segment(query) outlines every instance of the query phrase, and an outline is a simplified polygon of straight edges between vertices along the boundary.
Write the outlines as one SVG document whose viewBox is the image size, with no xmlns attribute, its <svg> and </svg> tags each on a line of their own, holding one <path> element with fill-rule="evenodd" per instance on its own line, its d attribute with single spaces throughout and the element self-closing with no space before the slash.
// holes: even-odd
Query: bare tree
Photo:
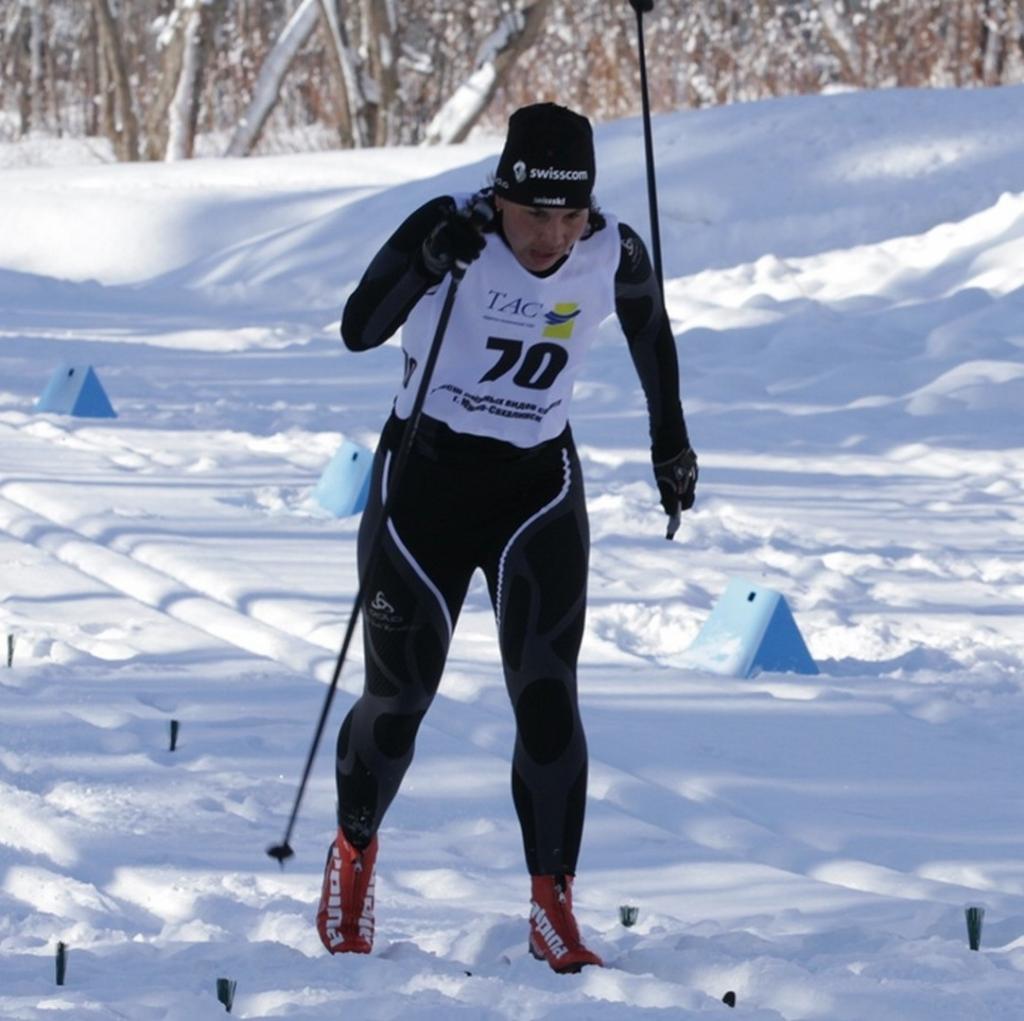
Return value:
<svg viewBox="0 0 1024 1021">
<path fill-rule="evenodd" d="M 29 35 L 31 28 L 28 9 L 19 3 L 8 11 L 3 28 L 3 57 L 0 67 L 4 83 L 10 81 L 18 114 L 18 134 L 22 137 L 28 133 L 31 127 L 31 116 L 30 79 L 27 72 L 25 56 L 29 47 Z"/>
<path fill-rule="evenodd" d="M 401 42 L 395 0 L 362 0 L 362 31 L 363 45 L 367 52 L 366 70 L 368 78 L 366 90 L 370 98 L 369 110 L 373 144 L 382 146 L 399 140 L 400 101 L 402 97 L 399 79 L 398 64 Z"/>
<path fill-rule="evenodd" d="M 189 35 L 194 27 L 194 17 L 197 13 L 191 0 L 176 0 L 174 7 L 166 19 L 159 23 L 160 29 L 156 37 L 156 45 L 161 54 L 161 67 L 155 91 L 149 96 L 143 128 L 145 139 L 145 158 L 156 160 L 163 159 L 167 152 L 171 110 L 182 74 Z"/>
<path fill-rule="evenodd" d="M 179 73 L 169 109 L 167 146 L 165 160 L 191 159 L 193 153 L 202 87 L 202 76 L 212 38 L 214 23 L 219 11 L 219 0 L 178 0 L 183 5 L 185 17 L 182 28 L 182 48 Z"/>
<path fill-rule="evenodd" d="M 38 126 L 44 126 L 46 119 L 46 79 L 44 58 L 46 33 L 43 8 L 40 0 L 31 0 L 28 9 L 29 32 L 31 117 L 32 123 Z"/>
<path fill-rule="evenodd" d="M 319 0 L 301 0 L 262 64 L 252 97 L 225 152 L 226 156 L 246 156 L 252 151 L 280 94 L 281 86 L 296 55 L 314 31 L 320 13 Z"/>
<path fill-rule="evenodd" d="M 447 100 L 436 113 L 425 131 L 423 141 L 428 144 L 463 142 L 489 105 L 498 89 L 509 74 L 519 57 L 535 43 L 552 0 L 536 0 L 524 9 L 517 8 L 503 14 L 496 30 L 481 45 L 472 74 Z"/>
<path fill-rule="evenodd" d="M 823 36 L 831 51 L 839 62 L 844 79 L 850 84 L 862 84 L 864 80 L 863 55 L 849 14 L 844 8 L 840 0 L 817 0 L 817 12 L 823 28 Z"/>
<path fill-rule="evenodd" d="M 343 145 L 362 147 L 368 143 L 367 108 L 368 104 L 361 79 L 358 57 L 352 48 L 341 0 L 320 0 L 331 44 L 330 48 L 337 77 L 339 93 L 337 106 L 339 115 L 339 132 Z"/>
<path fill-rule="evenodd" d="M 984 85 L 995 85 L 1002 82 L 1007 62 L 1014 49 L 1020 49 L 1024 27 L 1024 11 L 1021 4 L 1008 0 L 983 0 L 979 9 L 979 59 L 976 65 L 976 75 Z"/>
<path fill-rule="evenodd" d="M 597 120 L 637 113 L 639 99 L 635 19 L 628 3 L 600 0 L 214 0 L 3 0 L 0 4 L 0 128 L 15 137 L 38 131 L 109 135 L 118 159 L 189 156 L 198 131 L 235 155 L 301 145 L 321 147 L 457 141 L 476 125 L 501 126 L 510 108 L 546 98 L 575 106 Z M 1024 0 L 659 0 L 644 18 L 652 104 L 656 111 L 820 90 L 831 83 L 861 87 L 987 85 L 1024 81 Z"/>
<path fill-rule="evenodd" d="M 96 15 L 103 58 L 101 64 L 110 83 L 105 110 L 105 130 L 113 143 L 119 159 L 127 161 L 139 160 L 139 130 L 134 108 L 126 63 L 117 26 L 107 0 L 93 0 L 93 7 Z"/>
</svg>

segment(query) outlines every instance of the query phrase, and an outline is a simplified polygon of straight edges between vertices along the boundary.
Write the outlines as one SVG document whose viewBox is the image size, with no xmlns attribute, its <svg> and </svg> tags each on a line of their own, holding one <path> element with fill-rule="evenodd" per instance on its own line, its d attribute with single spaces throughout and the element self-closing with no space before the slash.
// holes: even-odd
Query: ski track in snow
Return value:
<svg viewBox="0 0 1024 1021">
<path fill-rule="evenodd" d="M 794 899 L 822 910 L 862 910 L 863 899 L 844 896 L 844 891 L 915 900 L 956 909 L 978 891 L 961 875 L 916 876 L 862 860 L 834 858 L 824 820 L 818 834 L 801 832 L 799 838 L 779 832 L 768 813 L 717 792 L 714 783 L 678 780 L 671 771 L 655 780 L 595 753 L 592 767 L 590 839 L 600 843 L 603 830 L 616 830 L 623 814 L 633 820 L 631 830 L 656 847 L 688 837 L 690 865 L 631 877 L 633 893 L 670 901 L 669 890 L 684 891 L 690 905 L 699 908 L 704 897 L 692 889 L 708 848 L 716 852 L 715 883 L 727 880 L 730 860 L 749 901 L 758 901 L 761 890 L 792 887 Z M 229 599 L 232 584 L 243 594 L 258 588 L 259 572 L 250 565 L 243 578 L 204 575 L 188 552 L 148 545 L 128 526 L 112 537 L 106 516 L 92 516 L 66 496 L 57 502 L 29 479 L 0 486 L 0 526 L 12 540 L 30 545 L 110 590 L 251 654 L 264 657 L 301 674 L 328 674 L 333 659 L 304 637 L 316 628 L 289 607 L 276 607 L 272 600 Z M 59 908 L 82 925 L 120 915 L 138 924 L 139 903 L 164 918 L 160 939 L 188 937 L 227 938 L 232 929 L 216 910 L 207 918 L 206 897 L 224 898 L 224 884 L 256 882 L 258 897 L 272 900 L 282 892 L 256 875 L 235 872 L 216 877 L 203 870 L 189 882 L 176 877 L 169 892 L 167 869 L 125 868 L 101 889 L 52 869 L 14 870 L 6 885 L 11 895 L 25 900 L 32 885 L 54 885 L 62 891 L 59 904 L 33 902 L 39 910 Z M 604 697 L 620 718 L 623 703 L 615 697 L 628 687 L 631 700 L 651 699 L 684 712 L 704 697 L 727 707 L 731 717 L 749 702 L 761 717 L 775 701 L 816 714 L 851 710 L 834 699 L 864 697 L 865 692 L 831 690 L 827 700 L 819 682 L 764 679 L 743 683 L 714 680 L 705 692 L 691 682 L 684 696 L 652 665 L 653 679 L 645 686 L 608 668 L 592 669 L 585 700 L 593 737 L 624 732 L 618 721 L 600 719 Z M 482 786 L 504 784 L 511 730 L 500 682 L 459 690 L 456 653 L 456 699 L 436 708 L 423 727 L 437 741 L 457 749 L 455 757 L 473 765 Z M 317 877 L 306 874 L 301 891 L 289 890 L 292 912 L 272 913 L 274 938 L 307 953 L 316 953 L 295 900 L 313 901 Z M 519 922 L 500 917 L 485 942 L 493 962 L 457 959 L 449 968 L 457 975 L 462 964 L 478 978 L 522 941 Z M 183 811 L 236 812 L 251 824 L 282 808 L 265 801 L 260 809 L 249 793 L 232 797 L 223 792 L 181 806 Z M 71 865 L 82 839 L 62 839 L 60 822 L 39 846 L 20 846 L 59 865 Z M 597 894 L 622 882 L 622 876 L 597 870 L 585 876 L 593 888 L 589 900 L 605 918 L 615 915 L 617 897 Z M 43 820 L 57 808 L 67 811 L 81 792 L 72 784 L 58 784 L 34 813 Z M 655 1001 L 680 1005 L 693 993 L 659 978 L 647 992 Z M 433 869 L 402 879 L 429 896 L 432 888 L 447 887 L 446 870 Z M 131 719 L 123 710 L 81 722 L 115 732 Z M 987 904 L 1024 918 L 1019 896 L 993 896 L 989 889 Z M 648 968 L 645 952 L 618 949 L 621 969 Z M 475 896 L 478 882 L 455 873 L 449 896 Z M 860 713 L 889 716 L 891 690 L 874 702 L 861 702 Z M 406 793 L 412 797 L 442 778 L 411 776 Z M 95 823 L 112 796 L 89 794 Z M 146 814 L 143 805 L 116 805 L 123 812 Z M 475 758 L 481 750 L 494 760 L 493 769 Z M 698 757 L 721 754 L 712 741 Z M 503 834 L 514 848 L 515 835 L 507 822 Z M 515 873 L 514 856 L 506 855 L 507 868 Z M 238 721 L 258 731 L 259 720 Z M 139 752 L 138 740 L 122 751 Z"/>
<path fill-rule="evenodd" d="M 63 522 L 31 509 L 34 495 L 30 484 L 18 483 L 3 487 L 7 497 L 0 499 L 0 526 L 12 539 L 32 545 L 103 586 L 250 653 L 268 658 L 299 672 L 309 672 L 312 658 L 306 642 L 243 614 L 182 580 L 195 573 L 195 565 L 179 564 L 176 576 L 139 561 L 137 553 L 121 553 L 64 524 L 78 520 L 81 510 L 68 500 L 58 506 Z M 191 882 L 177 879 L 168 891 L 165 869 L 118 869 L 102 894 L 93 883 L 83 883 L 51 868 L 13 868 L 9 873 L 5 890 L 13 897 L 33 903 L 37 910 L 61 914 L 83 924 L 118 921 L 130 925 L 140 925 L 138 906 L 166 919 L 160 937 L 228 934 L 215 922 L 178 924 L 194 916 L 198 899 L 207 893 L 222 897 L 233 881 L 250 886 L 254 877 L 197 875 Z M 60 784 L 34 807 L 36 817 L 52 815 L 54 807 L 86 816 L 88 822 L 102 822 L 112 794 L 76 789 L 74 784 Z M 444 728 L 446 738 L 487 749 L 490 739 L 465 737 L 467 730 L 489 736 L 499 714 L 460 704 L 463 719 Z M 55 822 L 56 833 L 47 840 L 26 846 L 15 837 L 10 842 L 59 865 L 77 864 L 77 857 L 60 838 L 61 823 Z M 659 988 L 661 995 L 653 997 L 676 1005 L 693 997 L 689 991 L 662 980 L 641 979 L 641 984 Z M 132 720 L 122 709 L 101 719 L 86 717 L 83 722 L 104 730 L 116 730 Z M 607 782 L 656 786 L 609 767 L 601 768 Z M 208 810 L 219 808 L 217 796 L 204 798 L 198 807 Z M 263 815 L 250 804 L 243 817 L 252 823 Z M 422 873 L 416 883 L 436 885 L 437 875 Z M 281 896 L 272 882 L 269 890 L 259 890 L 263 898 Z M 445 708 L 440 708 L 433 719 L 445 724 Z M 491 751 L 500 760 L 502 773 L 506 765 L 505 754 Z M 457 975 L 462 967 L 457 959 L 448 969 Z M 88 795 L 87 807 L 75 802 L 80 794 Z M 309 952 L 308 934 L 298 944 Z M 312 900 L 315 890 L 302 889 L 306 899 Z M 294 919 L 290 919 L 289 936 L 294 940 Z M 647 827 L 658 828 L 655 819 L 646 819 Z M 129 741 L 133 753 L 138 751 L 138 741 Z M 74 926 L 69 928 L 67 939 L 74 939 Z M 135 804 L 131 811 L 142 812 L 142 804 Z M 511 930 L 509 923 L 502 921 L 500 929 Z M 43 899 L 34 891 L 45 888 Z M 430 720 L 424 728 L 435 729 Z"/>
</svg>

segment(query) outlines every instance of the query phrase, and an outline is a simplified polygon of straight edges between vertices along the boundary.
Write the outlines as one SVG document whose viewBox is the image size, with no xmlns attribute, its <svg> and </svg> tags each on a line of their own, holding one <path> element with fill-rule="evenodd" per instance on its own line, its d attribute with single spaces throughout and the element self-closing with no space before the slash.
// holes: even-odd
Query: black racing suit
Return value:
<svg viewBox="0 0 1024 1021">
<path fill-rule="evenodd" d="M 336 770 L 340 824 L 351 843 L 364 847 L 375 833 L 411 762 L 417 730 L 438 688 L 452 634 L 474 569 L 483 569 L 497 621 L 501 659 L 517 726 L 511 786 L 531 875 L 574 874 L 582 835 L 587 775 L 587 749 L 577 701 L 576 664 L 584 627 L 589 537 L 581 473 L 569 426 L 556 438 L 527 449 L 499 440 L 456 432 L 440 421 L 423 416 L 400 481 L 389 476 L 405 423 L 392 415 L 383 430 L 373 469 L 370 497 L 359 530 L 360 573 L 371 559 L 368 547 L 392 484 L 398 491 L 368 585 L 364 616 L 366 687 L 343 723 L 338 737 Z M 643 242 L 629 227 L 620 224 L 621 256 L 615 279 L 616 309 L 648 402 L 654 462 L 668 460 L 688 444 L 680 402 L 674 339 Z M 455 203 L 443 196 L 414 211 L 377 254 L 343 310 L 342 337 L 351 350 L 364 350 L 381 344 L 399 328 L 418 299 L 439 281 L 424 268 L 419 254 L 424 239 Z M 599 214 L 592 214 L 590 229 L 606 229 Z"/>
</svg>

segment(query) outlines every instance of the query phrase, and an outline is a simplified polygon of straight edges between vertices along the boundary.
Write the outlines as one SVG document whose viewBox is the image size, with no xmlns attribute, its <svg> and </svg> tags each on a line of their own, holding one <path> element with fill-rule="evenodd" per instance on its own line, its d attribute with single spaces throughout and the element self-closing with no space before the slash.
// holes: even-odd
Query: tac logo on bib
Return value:
<svg viewBox="0 0 1024 1021">
<path fill-rule="evenodd" d="M 545 313 L 545 320 L 547 324 L 543 330 L 542 335 L 549 338 L 567 340 L 571 338 L 576 319 L 579 315 L 581 310 L 577 303 L 556 303 L 551 310 Z"/>
</svg>

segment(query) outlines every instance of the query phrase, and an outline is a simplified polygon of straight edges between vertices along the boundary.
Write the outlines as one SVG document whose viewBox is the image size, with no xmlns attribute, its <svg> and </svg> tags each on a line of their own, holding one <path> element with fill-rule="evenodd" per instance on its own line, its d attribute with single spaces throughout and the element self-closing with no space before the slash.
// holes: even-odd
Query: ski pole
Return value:
<svg viewBox="0 0 1024 1021">
<path fill-rule="evenodd" d="M 349 619 L 327 692 L 325 697 L 282 841 L 267 848 L 267 854 L 278 861 L 283 868 L 285 861 L 294 855 L 290 840 L 320 741 L 322 737 L 339 680 L 371 577 L 382 547 L 384 531 L 399 488 L 401 477 L 412 446 L 429 386 L 448 324 L 458 288 L 469 265 L 456 261 L 451 271 L 451 278 L 425 364 L 421 381 L 398 450 L 391 475 L 392 483 L 368 546 L 369 552 L 365 569 L 361 574 Z M 470 211 L 470 215 L 481 228 L 491 219 L 490 208 L 478 202 Z"/>
<path fill-rule="evenodd" d="M 638 48 L 645 147 L 647 182 L 650 216 L 653 263 L 660 290 L 664 294 L 659 223 L 649 96 L 644 40 L 643 13 L 653 10 L 654 0 L 628 0 L 636 13 L 638 37 Z"/>
<path fill-rule="evenodd" d="M 643 14 L 653 10 L 654 0 L 628 0 L 636 13 L 638 38 L 638 47 L 645 149 L 645 154 L 653 262 L 659 289 L 664 302 L 664 288 L 656 182 L 649 95 L 644 42 Z M 665 538 L 672 540 L 680 525 L 681 515 L 678 507 L 669 517 Z"/>
</svg>

